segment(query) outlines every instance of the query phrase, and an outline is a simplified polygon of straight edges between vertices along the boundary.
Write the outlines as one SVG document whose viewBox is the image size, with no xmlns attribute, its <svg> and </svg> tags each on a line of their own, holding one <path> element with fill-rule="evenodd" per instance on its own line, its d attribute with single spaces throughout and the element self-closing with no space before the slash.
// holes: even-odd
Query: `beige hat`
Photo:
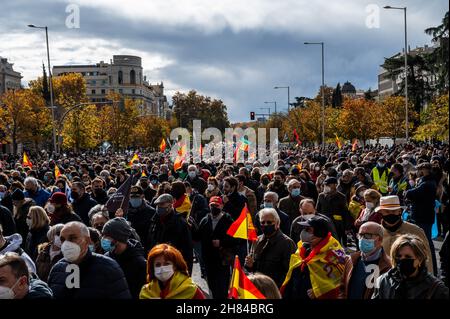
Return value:
<svg viewBox="0 0 450 319">
<path fill-rule="evenodd" d="M 380 204 L 379 206 L 375 208 L 375 212 L 378 212 L 380 210 L 393 210 L 402 209 L 406 208 L 404 206 L 400 206 L 400 201 L 398 196 L 396 195 L 392 195 L 390 196 L 384 196 L 380 198 Z"/>
</svg>

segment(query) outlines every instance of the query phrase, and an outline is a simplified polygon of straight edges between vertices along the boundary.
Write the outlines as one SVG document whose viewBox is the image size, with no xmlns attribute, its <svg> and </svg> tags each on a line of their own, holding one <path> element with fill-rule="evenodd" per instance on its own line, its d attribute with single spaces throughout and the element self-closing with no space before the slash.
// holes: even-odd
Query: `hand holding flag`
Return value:
<svg viewBox="0 0 450 319">
<path fill-rule="evenodd" d="M 230 283 L 228 298 L 231 299 L 266 299 L 265 297 L 255 286 L 248 278 L 244 272 L 240 264 L 238 256 L 236 256 L 235 259 L 233 271 Z"/>
</svg>

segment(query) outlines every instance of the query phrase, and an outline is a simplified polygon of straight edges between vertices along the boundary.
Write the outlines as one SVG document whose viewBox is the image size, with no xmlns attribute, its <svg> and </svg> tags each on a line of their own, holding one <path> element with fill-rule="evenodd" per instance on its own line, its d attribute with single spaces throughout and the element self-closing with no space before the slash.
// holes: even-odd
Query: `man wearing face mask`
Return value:
<svg viewBox="0 0 450 319">
<path fill-rule="evenodd" d="M 314 216 L 301 224 L 304 228 L 301 233 L 297 251 L 292 255 L 289 263 L 290 267 L 280 290 L 284 299 L 338 299 L 342 283 L 343 270 L 345 262 L 345 253 L 342 247 L 329 231 L 328 221 L 318 216 Z"/>
<path fill-rule="evenodd" d="M 184 216 L 176 213 L 173 207 L 174 199 L 172 195 L 168 194 L 162 194 L 155 200 L 156 212 L 152 218 L 150 223 L 149 232 L 147 238 L 146 251 L 150 250 L 156 245 L 164 243 L 169 243 L 181 252 L 188 266 L 189 273 L 192 273 L 193 259 L 193 246 L 191 232 Z"/>
<path fill-rule="evenodd" d="M 418 237 L 426 243 L 428 242 L 424 231 L 419 227 L 411 223 L 402 220 L 402 214 L 404 207 L 400 206 L 400 202 L 397 196 L 393 195 L 394 196 L 385 196 L 380 198 L 380 205 L 374 209 L 382 215 L 382 220 L 381 224 L 383 227 L 384 234 L 383 239 L 383 247 L 386 252 L 390 252 L 392 246 L 396 239 L 402 235 L 407 234 L 414 235 Z M 427 259 L 426 264 L 429 272 L 433 273 L 433 261 L 431 251 L 429 245 L 426 245 L 426 249 Z"/>
<path fill-rule="evenodd" d="M 92 190 L 91 197 L 99 204 L 100 204 L 104 205 L 108 200 L 108 196 L 104 188 L 104 182 L 101 178 L 97 177 L 92 182 Z"/>
<path fill-rule="evenodd" d="M 8 253 L 5 255 L 0 255 L 0 300 L 9 299 L 26 299 L 30 300 L 43 299 L 52 299 L 53 295 L 51 290 L 45 282 L 30 276 L 26 263 L 17 253 Z"/>
<path fill-rule="evenodd" d="M 291 254 L 295 252 L 296 247 L 294 242 L 286 235 L 280 231 L 280 219 L 275 209 L 271 208 L 264 208 L 258 213 L 263 234 L 258 237 L 257 241 L 253 244 L 251 252 L 245 259 L 245 267 L 253 272 L 260 272 L 270 277 L 274 280 L 278 287 L 280 287 L 284 279 L 289 268 L 289 262 Z"/>
<path fill-rule="evenodd" d="M 273 192 L 265 192 L 263 202 L 261 205 L 260 209 L 267 208 L 272 208 L 276 210 L 278 215 L 280 219 L 280 229 L 285 235 L 289 234 L 290 230 L 291 224 L 289 216 L 278 208 L 278 197 L 277 193 Z M 259 212 L 255 215 L 254 219 L 254 225 L 257 231 L 257 234 L 261 236 L 262 232 L 260 221 Z"/>
<path fill-rule="evenodd" d="M 280 199 L 278 206 L 280 210 L 284 212 L 289 216 L 289 220 L 292 225 L 293 220 L 298 216 L 299 209 L 299 205 L 301 200 L 306 199 L 301 194 L 301 184 L 297 179 L 293 179 L 289 181 L 288 186 L 289 195 L 285 197 Z"/>
<path fill-rule="evenodd" d="M 279 197 L 279 198 L 283 198 L 289 195 L 289 192 L 285 184 L 285 177 L 286 175 L 281 170 L 277 170 L 274 174 L 273 181 L 269 183 L 268 188 L 269 191 L 272 191 L 277 193 Z"/>
<path fill-rule="evenodd" d="M 202 247 L 201 251 L 204 264 L 206 269 L 208 286 L 214 299 L 226 299 L 227 297 L 232 264 L 237 242 L 233 237 L 226 234 L 233 221 L 232 217 L 223 211 L 223 200 L 218 196 L 212 196 L 209 202 L 210 213 L 200 221 L 198 231 L 194 233 L 194 239 L 200 241 Z"/>
<path fill-rule="evenodd" d="M 388 186 L 391 178 L 391 174 L 390 170 L 386 165 L 386 160 L 384 157 L 380 157 L 378 160 L 376 167 L 373 168 L 371 172 L 371 177 L 380 193 L 384 196 L 388 194 Z"/>
<path fill-rule="evenodd" d="M 129 209 L 128 207 L 127 219 L 130 223 L 131 227 L 135 229 L 140 238 L 142 243 L 146 243 L 149 232 L 152 217 L 156 214 L 155 209 L 151 207 L 144 197 L 143 189 L 139 186 L 136 185 L 131 187 L 130 194 Z"/>
<path fill-rule="evenodd" d="M 404 170 L 403 166 L 399 163 L 394 163 L 391 168 L 392 177 L 389 184 L 389 195 L 396 195 L 400 198 L 400 203 L 403 204 L 403 198 L 404 192 L 410 189 L 410 185 L 409 185 L 407 176 L 404 175 Z"/>
<path fill-rule="evenodd" d="M 132 231 L 130 226 L 124 218 L 120 217 L 115 217 L 104 225 L 101 243 L 102 249 L 106 252 L 105 255 L 115 260 L 121 267 L 125 275 L 131 295 L 134 299 L 138 299 L 141 288 L 146 282 L 146 260 L 144 254 L 144 249 L 139 241 L 130 238 Z"/>
<path fill-rule="evenodd" d="M 231 215 L 234 221 L 238 218 L 242 210 L 247 202 L 246 198 L 238 192 L 239 183 L 237 179 L 233 177 L 226 177 L 224 179 L 223 194 L 224 192 L 223 198 L 224 206 L 223 210 Z"/>
<path fill-rule="evenodd" d="M 125 276 L 122 270 L 116 261 L 108 257 L 94 253 L 91 253 L 89 249 L 90 237 L 88 228 L 82 222 L 70 222 L 63 227 L 60 237 L 62 243 L 61 250 L 64 257 L 54 265 L 50 272 L 48 283 L 53 292 L 56 299 L 91 299 L 95 298 L 108 299 L 130 299 L 131 296 Z M 66 272 L 67 267 L 72 264 L 79 266 L 81 280 L 79 288 L 68 288 L 66 283 L 71 272 Z"/>
<path fill-rule="evenodd" d="M 184 180 L 185 181 L 189 182 L 192 187 L 193 188 L 197 190 L 200 194 L 204 194 L 207 188 L 207 183 L 204 179 L 199 176 L 198 175 L 198 170 L 196 166 L 194 165 L 189 165 L 187 170 L 188 174 Z"/>
<path fill-rule="evenodd" d="M 71 189 L 71 196 L 73 200 L 72 207 L 74 211 L 82 220 L 85 225 L 89 225 L 89 221 L 88 212 L 98 203 L 92 198 L 91 198 L 90 194 L 86 192 L 84 183 L 78 182 L 73 182 Z"/>
<path fill-rule="evenodd" d="M 359 251 L 353 253 L 348 257 L 345 265 L 341 299 L 371 299 L 373 288 L 369 288 L 367 284 L 369 279 L 373 284 L 378 278 L 369 278 L 367 277 L 375 275 L 372 266 L 377 266 L 377 275 L 379 276 L 391 269 L 391 260 L 384 250 L 382 245 L 383 235 L 383 228 L 380 224 L 373 222 L 365 222 L 360 228 L 358 233 L 359 245 Z"/>
<path fill-rule="evenodd" d="M 143 188 L 144 196 L 145 200 L 149 202 L 150 203 L 153 199 L 157 192 L 157 190 L 151 187 L 149 182 L 149 178 L 146 176 L 141 176 L 138 185 Z M 156 180 L 157 182 L 157 177 Z"/>
<path fill-rule="evenodd" d="M 246 181 L 246 177 L 243 175 L 239 174 L 235 176 L 239 183 L 238 190 L 238 192 L 242 195 L 246 197 L 248 205 L 248 208 L 252 216 L 256 216 L 255 215 L 257 211 L 257 204 L 256 197 L 254 191 L 249 188 L 249 187 L 245 186 Z"/>
</svg>

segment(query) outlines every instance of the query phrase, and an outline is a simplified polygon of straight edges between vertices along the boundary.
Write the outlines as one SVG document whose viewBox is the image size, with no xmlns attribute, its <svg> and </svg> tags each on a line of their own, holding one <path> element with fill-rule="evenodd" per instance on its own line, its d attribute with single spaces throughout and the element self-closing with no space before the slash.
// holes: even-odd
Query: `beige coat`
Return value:
<svg viewBox="0 0 450 319">
<path fill-rule="evenodd" d="M 395 240 L 402 235 L 406 234 L 415 235 L 419 237 L 424 243 L 426 248 L 427 258 L 427 267 L 429 272 L 433 274 L 433 268 L 431 251 L 429 246 L 428 241 L 424 232 L 421 228 L 415 225 L 408 222 L 403 221 L 403 222 L 399 229 L 395 233 L 391 232 L 384 227 L 383 226 L 384 231 L 383 242 L 383 247 L 386 253 L 390 256 L 392 246 Z"/>
</svg>

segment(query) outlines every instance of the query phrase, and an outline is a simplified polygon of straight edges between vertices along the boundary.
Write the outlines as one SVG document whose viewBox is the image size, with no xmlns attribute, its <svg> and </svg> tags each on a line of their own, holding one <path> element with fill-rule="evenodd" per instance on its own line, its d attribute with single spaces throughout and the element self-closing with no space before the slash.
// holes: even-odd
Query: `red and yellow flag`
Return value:
<svg viewBox="0 0 450 319">
<path fill-rule="evenodd" d="M 357 150 L 358 146 L 358 141 L 359 140 L 355 139 L 352 145 L 352 150 L 353 152 Z"/>
<path fill-rule="evenodd" d="M 160 152 L 164 152 L 166 148 L 166 143 L 164 139 L 165 138 L 163 138 L 159 146 L 160 150 Z"/>
<path fill-rule="evenodd" d="M 338 134 L 335 134 L 336 142 L 337 145 L 340 150 L 342 148 L 342 144 L 338 136 L 336 135 Z"/>
<path fill-rule="evenodd" d="M 231 299 L 267 299 L 255 286 L 248 278 L 244 272 L 240 264 L 238 256 L 236 256 L 235 259 L 233 271 L 230 283 L 228 298 Z"/>
<path fill-rule="evenodd" d="M 141 177 L 147 177 L 147 175 L 143 169 L 142 172 Z"/>
<path fill-rule="evenodd" d="M 137 160 L 139 160 L 139 157 L 137 153 L 135 153 L 132 158 L 128 165 L 129 166 L 131 167 L 132 166 L 134 161 Z"/>
<path fill-rule="evenodd" d="M 59 178 L 59 177 L 61 174 L 58 166 L 56 164 L 54 170 L 55 177 L 56 179 Z"/>
<path fill-rule="evenodd" d="M 186 145 L 184 144 L 179 148 L 178 153 L 178 154 L 175 160 L 174 165 L 174 171 L 175 171 L 179 170 L 182 166 L 182 163 L 185 157 L 186 153 Z"/>
<path fill-rule="evenodd" d="M 245 204 L 244 208 L 243 208 L 239 217 L 230 226 L 227 232 L 228 235 L 235 238 L 239 238 L 248 240 L 252 241 L 256 241 L 257 237 L 256 230 L 252 222 L 251 215 L 247 207 L 247 204 Z"/>
<path fill-rule="evenodd" d="M 293 132 L 297 142 L 297 146 L 300 146 L 302 143 L 300 139 L 299 140 L 299 136 L 295 128 L 294 128 Z"/>
<path fill-rule="evenodd" d="M 28 157 L 26 153 L 24 151 L 23 156 L 23 163 L 22 165 L 26 167 L 26 166 L 31 168 L 33 167 L 31 162 Z"/>
</svg>

